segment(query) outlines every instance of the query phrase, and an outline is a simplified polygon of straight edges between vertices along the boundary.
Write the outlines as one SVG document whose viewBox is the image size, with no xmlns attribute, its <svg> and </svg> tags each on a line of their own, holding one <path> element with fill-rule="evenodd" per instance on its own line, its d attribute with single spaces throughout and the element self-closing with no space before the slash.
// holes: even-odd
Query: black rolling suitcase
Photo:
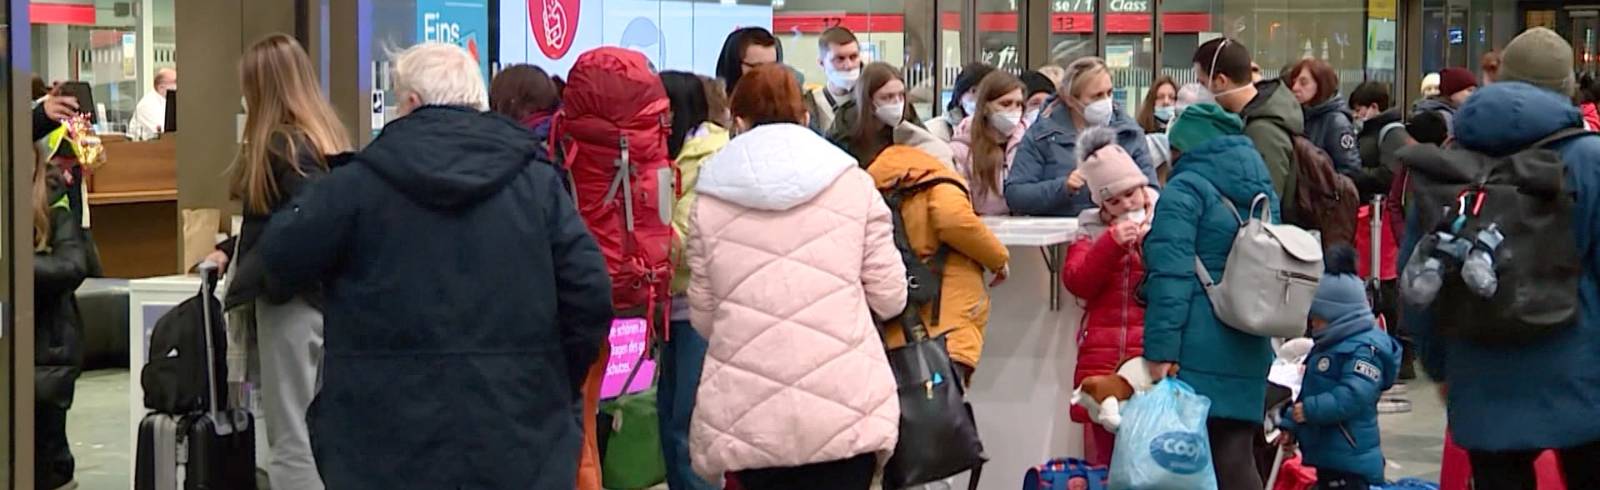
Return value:
<svg viewBox="0 0 1600 490">
<path fill-rule="evenodd" d="M 141 382 L 146 391 L 145 404 L 154 411 L 140 422 L 134 490 L 252 490 L 256 489 L 254 419 L 248 411 L 227 407 L 220 384 L 225 377 L 226 368 L 217 352 L 223 334 L 219 302 L 214 298 L 218 271 L 214 264 L 201 265 L 202 285 L 200 294 L 165 314 L 152 335 L 150 361 L 143 369 Z M 204 386 L 190 386 L 203 379 Z"/>
</svg>

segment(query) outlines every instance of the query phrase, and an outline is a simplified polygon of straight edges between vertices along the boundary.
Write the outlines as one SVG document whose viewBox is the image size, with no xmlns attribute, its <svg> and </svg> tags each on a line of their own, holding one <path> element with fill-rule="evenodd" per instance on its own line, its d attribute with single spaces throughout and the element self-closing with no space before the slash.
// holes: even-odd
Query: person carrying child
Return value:
<svg viewBox="0 0 1600 490">
<path fill-rule="evenodd" d="M 1317 469 L 1319 489 L 1366 489 L 1370 483 L 1383 483 L 1385 462 L 1381 447 L 1377 403 L 1382 392 L 1396 383 L 1402 347 L 1378 327 L 1366 298 L 1364 283 L 1357 273 L 1357 252 L 1346 244 L 1329 249 L 1325 257 L 1325 269 L 1311 309 L 1312 336 L 1315 344 L 1309 355 L 1299 401 L 1284 409 L 1282 428 L 1291 435 L 1280 440 L 1287 445 L 1298 441 L 1306 465 Z"/>
<path fill-rule="evenodd" d="M 1158 192 L 1150 187 L 1149 180 L 1125 150 L 1117 144 L 1117 131 L 1107 128 L 1096 128 L 1084 131 L 1077 143 L 1081 171 L 1096 208 L 1083 211 L 1079 217 L 1080 228 L 1077 237 L 1070 247 L 1061 279 L 1067 290 L 1085 301 L 1086 315 L 1078 335 L 1078 359 L 1073 386 L 1081 385 L 1085 378 L 1115 373 L 1122 362 L 1143 354 L 1144 308 L 1135 296 L 1145 272 L 1139 245 L 1151 224 Z M 1085 452 L 1088 462 L 1095 465 L 1109 465 L 1115 440 L 1113 434 L 1094 422 L 1083 408 L 1074 406 L 1071 413 L 1073 420 L 1085 424 Z"/>
</svg>

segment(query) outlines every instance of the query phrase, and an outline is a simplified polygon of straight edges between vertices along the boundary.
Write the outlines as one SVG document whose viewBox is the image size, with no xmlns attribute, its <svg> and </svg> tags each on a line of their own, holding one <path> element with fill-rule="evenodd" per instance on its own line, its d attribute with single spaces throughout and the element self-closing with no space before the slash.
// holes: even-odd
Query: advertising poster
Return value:
<svg viewBox="0 0 1600 490">
<path fill-rule="evenodd" d="M 627 393 L 634 393 L 648 388 L 652 385 L 655 372 L 654 361 L 644 358 L 637 374 L 633 374 L 635 364 L 641 362 L 641 355 L 649 348 L 649 339 L 647 323 L 643 318 L 620 318 L 613 321 L 609 337 L 610 352 L 602 379 L 601 398 L 608 399 Z M 633 382 L 624 388 L 631 374 L 634 378 Z"/>
<path fill-rule="evenodd" d="M 674 0 L 526 0 L 501 2 L 500 7 L 500 61 L 502 66 L 528 62 L 556 75 L 565 76 L 578 57 L 586 51 L 607 45 L 629 48 L 645 54 L 658 70 L 687 70 L 708 75 L 713 73 L 722 43 L 729 32 L 745 26 L 772 27 L 771 6 L 744 5 Z"/>
<path fill-rule="evenodd" d="M 490 77 L 487 45 L 489 33 L 488 0 L 417 0 L 417 24 L 416 39 L 420 42 L 441 42 L 459 45 L 467 49 L 478 62 L 486 81 Z"/>
</svg>

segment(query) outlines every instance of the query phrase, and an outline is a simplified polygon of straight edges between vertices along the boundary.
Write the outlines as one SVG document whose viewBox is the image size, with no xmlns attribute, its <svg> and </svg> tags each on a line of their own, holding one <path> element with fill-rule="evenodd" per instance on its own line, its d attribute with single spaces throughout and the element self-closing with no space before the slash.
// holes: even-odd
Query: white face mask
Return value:
<svg viewBox="0 0 1600 490">
<path fill-rule="evenodd" d="M 1010 136 L 1017 128 L 1023 119 L 1023 113 L 1020 111 L 1009 111 L 1011 112 L 993 113 L 989 114 L 989 122 L 1000 134 Z"/>
<path fill-rule="evenodd" d="M 964 112 L 966 116 L 971 116 L 976 114 L 976 100 L 972 98 L 964 98 L 962 101 L 962 107 Z"/>
<path fill-rule="evenodd" d="M 849 70 L 837 71 L 830 65 L 826 65 L 826 77 L 830 85 L 834 88 L 841 91 L 846 91 L 853 89 L 859 79 L 861 71 L 859 68 Z"/>
<path fill-rule="evenodd" d="M 1147 216 L 1147 211 L 1143 208 L 1138 208 L 1124 214 L 1122 218 L 1130 222 L 1137 223 L 1144 223 Z"/>
<path fill-rule="evenodd" d="M 897 126 L 904 118 L 904 101 L 890 104 L 880 104 L 874 109 L 874 114 L 880 121 L 889 126 Z"/>
<path fill-rule="evenodd" d="M 1036 108 L 1031 110 L 1026 111 L 1023 116 L 1023 120 L 1026 125 L 1031 126 L 1035 124 L 1042 112 L 1042 108 Z"/>
<path fill-rule="evenodd" d="M 1084 108 L 1083 115 L 1085 122 L 1092 126 L 1105 126 L 1109 124 L 1113 116 L 1114 110 L 1112 100 L 1108 97 L 1096 101 L 1089 104 Z"/>
</svg>

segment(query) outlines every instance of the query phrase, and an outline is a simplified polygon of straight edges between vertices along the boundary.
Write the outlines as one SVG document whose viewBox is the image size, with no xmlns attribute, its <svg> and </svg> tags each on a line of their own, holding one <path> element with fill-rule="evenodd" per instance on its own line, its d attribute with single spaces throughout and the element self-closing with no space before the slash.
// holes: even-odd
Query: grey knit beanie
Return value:
<svg viewBox="0 0 1600 490">
<path fill-rule="evenodd" d="M 1562 36 L 1551 30 L 1543 27 L 1536 27 L 1523 32 L 1511 41 L 1504 50 L 1502 66 L 1498 77 L 1498 81 L 1521 81 L 1548 89 L 1569 96 L 1575 93 L 1576 85 L 1572 47 Z"/>
</svg>

